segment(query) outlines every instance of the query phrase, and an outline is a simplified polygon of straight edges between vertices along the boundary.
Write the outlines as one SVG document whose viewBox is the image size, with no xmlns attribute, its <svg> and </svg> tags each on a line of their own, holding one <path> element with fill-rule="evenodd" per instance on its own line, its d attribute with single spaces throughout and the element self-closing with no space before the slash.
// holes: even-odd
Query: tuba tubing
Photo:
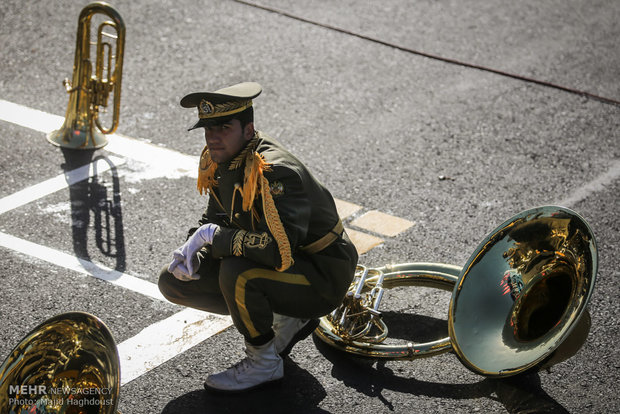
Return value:
<svg viewBox="0 0 620 414">
<path fill-rule="evenodd" d="M 346 352 L 361 356 L 392 360 L 397 359 L 414 359 L 433 356 L 453 350 L 449 336 L 435 341 L 420 343 L 407 342 L 400 344 L 387 344 L 377 343 L 376 336 L 369 340 L 350 339 L 340 328 L 342 322 L 334 319 L 334 315 L 345 313 L 348 305 L 343 303 L 342 310 L 320 318 L 320 322 L 315 332 L 320 339 L 332 346 Z M 451 292 L 457 281 L 461 268 L 453 265 L 433 263 L 404 263 L 395 265 L 389 265 L 373 270 L 383 275 L 376 275 L 365 280 L 362 289 L 354 282 L 348 292 L 357 291 L 363 294 L 372 291 L 381 276 L 383 288 L 390 289 L 400 286 L 415 286 L 435 288 Z M 378 337 L 387 337 L 387 326 L 385 329 Z M 363 266 L 358 266 L 358 273 L 363 271 Z M 368 310 L 367 318 L 371 317 L 372 312 Z"/>
<path fill-rule="evenodd" d="M 365 292 L 355 301 L 348 293 L 340 307 L 330 315 L 322 317 L 315 332 L 319 339 L 343 351 L 372 358 L 409 360 L 453 351 L 465 367 L 478 374 L 490 377 L 506 377 L 533 369 L 547 368 L 574 355 L 586 340 L 590 325 L 590 319 L 586 307 L 594 289 L 598 259 L 597 246 L 592 230 L 584 219 L 568 208 L 557 206 L 543 206 L 521 212 L 500 225 L 482 241 L 463 267 L 431 263 L 408 263 L 385 266 L 367 271 L 381 276 L 382 288 L 388 289 L 398 286 L 422 286 L 452 291 L 448 315 L 448 337 L 426 343 L 382 344 L 387 337 L 387 327 L 381 320 L 378 305 L 370 293 L 379 276 L 369 277 L 359 285 L 360 278 L 355 277 L 349 291 Z M 380 335 L 358 335 L 352 328 L 360 325 L 354 318 L 370 321 Z M 341 314 L 349 317 L 337 319 Z"/>
</svg>

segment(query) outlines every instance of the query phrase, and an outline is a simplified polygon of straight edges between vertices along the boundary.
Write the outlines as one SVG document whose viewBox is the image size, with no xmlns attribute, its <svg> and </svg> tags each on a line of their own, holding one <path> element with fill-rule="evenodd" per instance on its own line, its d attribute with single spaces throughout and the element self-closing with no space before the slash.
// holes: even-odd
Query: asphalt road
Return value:
<svg viewBox="0 0 620 414">
<path fill-rule="evenodd" d="M 620 182 L 620 3 L 612 0 L 527 1 L 308 1 L 272 0 L 245 2 L 231 0 L 113 1 L 127 28 L 123 70 L 120 126 L 108 146 L 95 152 L 63 151 L 46 142 L 47 119 L 57 128 L 69 102 L 61 80 L 72 75 L 78 14 L 88 1 L 4 1 L 0 12 L 0 195 L 1 211 L 0 359 L 4 359 L 25 334 L 48 317 L 70 311 L 90 312 L 103 320 L 119 345 L 186 310 L 145 293 L 157 282 L 158 272 L 202 213 L 207 200 L 195 191 L 195 159 L 204 145 L 200 131 L 185 132 L 196 114 L 179 106 L 180 97 L 190 92 L 215 89 L 243 81 L 261 82 L 264 92 L 255 102 L 257 128 L 278 139 L 301 158 L 338 199 L 361 206 L 344 224 L 384 240 L 359 259 L 369 266 L 418 261 L 463 265 L 485 236 L 503 221 L 523 210 L 540 205 L 561 204 L 578 212 L 592 226 L 599 248 L 596 288 L 589 305 L 593 325 L 586 343 L 576 356 L 546 371 L 504 379 L 485 378 L 466 369 L 452 353 L 410 362 L 381 362 L 350 357 L 310 338 L 299 344 L 285 364 L 286 380 L 280 386 L 241 396 L 211 395 L 201 388 L 207 374 L 228 367 L 243 356 L 242 338 L 230 327 L 152 366 L 121 386 L 119 411 L 127 413 L 314 412 L 343 413 L 408 412 L 618 412 L 620 401 L 615 389 L 620 379 L 618 284 L 613 282 L 620 274 L 619 198 Z M 394 335 L 415 340 L 446 335 L 450 294 L 429 289 L 399 288 L 389 292 L 385 318 L 395 320 Z M 352 220 L 374 210 L 415 223 L 394 237 L 354 227 Z M 99 158 L 93 177 L 66 184 L 73 171 Z M 126 286 L 99 280 L 91 274 L 129 281 Z M 20 204 L 11 204 L 19 191 L 32 198 Z M 52 191 L 51 180 L 56 176 L 65 184 Z M 145 334 L 145 344 L 159 335 Z"/>
</svg>

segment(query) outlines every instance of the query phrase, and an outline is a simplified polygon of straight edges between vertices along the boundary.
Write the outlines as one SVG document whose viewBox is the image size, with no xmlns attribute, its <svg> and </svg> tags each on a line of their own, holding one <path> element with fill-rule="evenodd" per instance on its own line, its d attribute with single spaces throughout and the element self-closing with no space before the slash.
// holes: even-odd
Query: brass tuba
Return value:
<svg viewBox="0 0 620 414">
<path fill-rule="evenodd" d="M 23 338 L 0 367 L 0 413 L 36 413 L 59 414 L 63 413 L 102 414 L 111 414 L 116 412 L 120 383 L 120 366 L 118 352 L 113 338 L 109 330 L 101 320 L 91 314 L 80 312 L 71 312 L 55 316 L 39 325 Z"/>
<path fill-rule="evenodd" d="M 72 149 L 94 149 L 103 147 L 108 143 L 105 134 L 113 133 L 118 126 L 119 118 L 122 74 L 125 34 L 125 25 L 119 13 L 106 2 L 94 2 L 85 7 L 79 15 L 77 37 L 72 81 L 65 79 L 63 83 L 70 96 L 64 123 L 60 129 L 51 133 L 47 137 L 48 141 L 57 146 Z M 113 97 L 111 125 L 106 128 L 100 119 L 100 110 L 107 107 L 110 93 Z M 96 32 L 94 42 L 91 41 L 91 21 L 96 14 L 103 14 L 111 19 L 101 23 Z M 95 57 L 91 60 L 91 45 L 95 47 Z"/>
<path fill-rule="evenodd" d="M 597 249 L 593 234 L 586 221 L 570 209 L 554 206 L 544 206 L 522 212 L 503 223 L 482 241 L 463 267 L 429 263 L 409 263 L 370 269 L 360 266 L 342 305 L 330 314 L 322 318 L 315 333 L 321 340 L 341 350 L 363 356 L 388 359 L 413 359 L 453 351 L 464 365 L 475 373 L 491 377 L 504 377 L 556 363 L 566 358 L 555 353 L 576 353 L 586 339 L 590 321 L 586 306 L 593 291 L 597 268 Z M 389 330 L 382 320 L 379 308 L 384 290 L 397 286 L 423 286 L 452 291 L 448 315 L 448 337 L 427 343 L 384 344 Z"/>
</svg>

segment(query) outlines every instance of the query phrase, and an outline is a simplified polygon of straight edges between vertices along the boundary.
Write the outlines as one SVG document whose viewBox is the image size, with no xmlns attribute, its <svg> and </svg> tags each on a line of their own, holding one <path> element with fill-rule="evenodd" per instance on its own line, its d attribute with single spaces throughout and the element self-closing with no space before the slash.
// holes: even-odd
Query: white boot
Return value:
<svg viewBox="0 0 620 414">
<path fill-rule="evenodd" d="M 205 388 L 220 391 L 236 392 L 248 390 L 256 387 L 260 385 L 275 381 L 283 378 L 283 361 L 276 351 L 274 338 L 266 344 L 259 346 L 253 346 L 246 341 L 246 353 L 247 357 L 232 367 L 220 373 L 209 375 L 205 382 Z"/>
<path fill-rule="evenodd" d="M 318 319 L 299 319 L 274 313 L 273 325 L 273 329 L 275 336 L 275 344 L 277 353 L 283 358 L 288 355 L 296 343 L 304 339 L 312 333 L 319 323 Z"/>
</svg>

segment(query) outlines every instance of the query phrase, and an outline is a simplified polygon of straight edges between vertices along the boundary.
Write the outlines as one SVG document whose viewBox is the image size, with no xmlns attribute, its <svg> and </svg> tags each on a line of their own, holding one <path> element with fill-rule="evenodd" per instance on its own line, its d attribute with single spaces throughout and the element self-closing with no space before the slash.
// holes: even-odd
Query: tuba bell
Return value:
<svg viewBox="0 0 620 414">
<path fill-rule="evenodd" d="M 107 3 L 95 2 L 86 6 L 81 12 L 79 18 L 72 81 L 65 79 L 63 83 L 70 96 L 64 123 L 60 129 L 52 132 L 46 137 L 49 142 L 59 147 L 73 149 L 96 149 L 107 145 L 106 134 L 111 134 L 117 129 L 119 120 L 122 72 L 125 35 L 125 25 L 119 13 Z M 100 117 L 100 111 L 108 106 L 108 99 L 111 94 L 113 99 L 112 106 L 111 126 L 105 127 Z M 96 38 L 91 42 L 91 21 L 97 14 L 103 14 L 111 19 L 101 23 L 94 34 Z M 95 57 L 91 60 L 91 46 L 95 46 Z"/>
<path fill-rule="evenodd" d="M 69 312 L 50 318 L 32 330 L 13 350 L 0 367 L 0 413 L 35 413 L 58 414 L 64 413 L 99 414 L 112 414 L 116 412 L 120 387 L 120 362 L 115 342 L 109 330 L 101 320 L 90 314 L 82 312 Z"/>
<path fill-rule="evenodd" d="M 551 365 L 573 355 L 584 344 L 590 325 L 590 319 L 586 307 L 593 291 L 597 270 L 597 247 L 592 231 L 583 218 L 565 207 L 544 206 L 521 212 L 499 226 L 481 242 L 463 267 L 429 263 L 407 263 L 370 269 L 360 266 L 341 306 L 322 318 L 315 332 L 319 338 L 331 346 L 356 355 L 386 359 L 414 359 L 452 351 L 469 370 L 488 377 L 504 377 Z M 452 291 L 448 314 L 448 337 L 427 343 L 383 344 L 389 333 L 378 309 L 384 290 L 396 286 L 423 286 Z"/>
</svg>

